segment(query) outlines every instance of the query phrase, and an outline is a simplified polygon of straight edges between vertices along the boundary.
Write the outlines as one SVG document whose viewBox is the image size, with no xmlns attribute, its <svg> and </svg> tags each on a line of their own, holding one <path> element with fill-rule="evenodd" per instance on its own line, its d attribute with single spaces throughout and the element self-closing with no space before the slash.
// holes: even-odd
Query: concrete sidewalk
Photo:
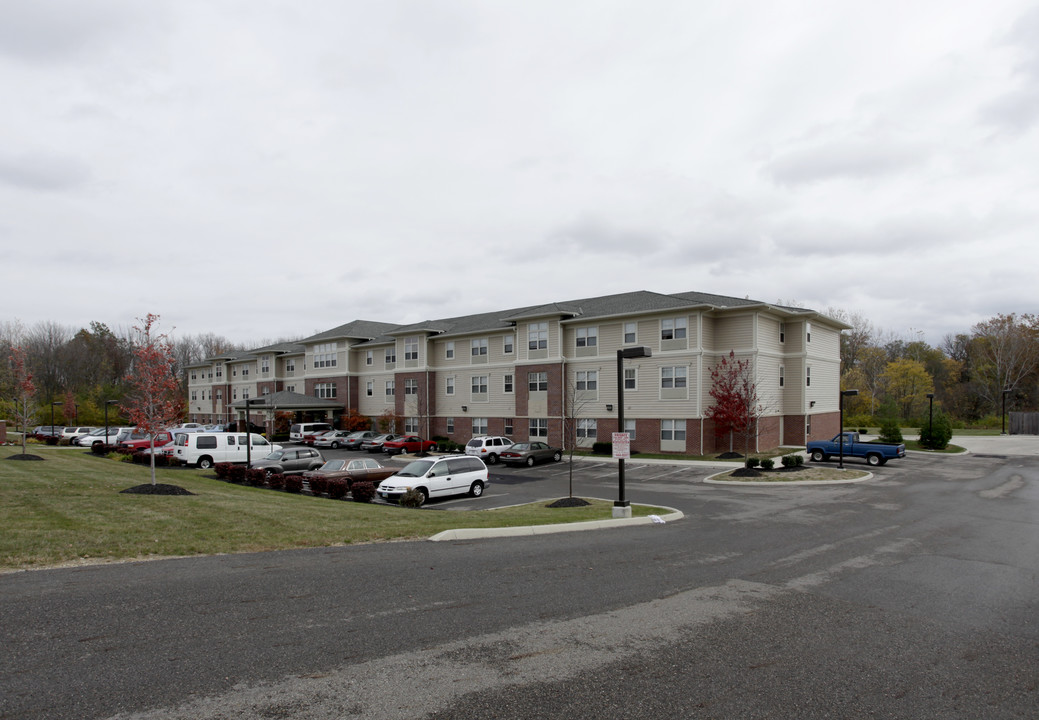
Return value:
<svg viewBox="0 0 1039 720">
<path fill-rule="evenodd" d="M 1039 436 L 1031 435 L 1009 435 L 987 436 L 957 435 L 954 432 L 951 443 L 964 448 L 971 453 L 1006 455 L 1039 456 Z"/>
</svg>

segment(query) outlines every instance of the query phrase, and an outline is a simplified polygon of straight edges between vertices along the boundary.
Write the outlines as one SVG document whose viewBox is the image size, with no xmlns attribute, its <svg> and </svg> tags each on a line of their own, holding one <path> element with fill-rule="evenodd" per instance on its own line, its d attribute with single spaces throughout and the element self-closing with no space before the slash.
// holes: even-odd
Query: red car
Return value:
<svg viewBox="0 0 1039 720">
<path fill-rule="evenodd" d="M 141 438 L 134 438 L 132 434 L 129 439 L 119 442 L 119 447 L 129 448 L 136 450 L 147 450 L 151 447 L 151 443 L 148 437 Z M 174 438 L 175 430 L 173 431 L 164 431 L 156 433 L 154 445 L 156 449 L 173 442 Z"/>
<path fill-rule="evenodd" d="M 436 442 L 429 440 L 424 440 L 420 437 L 416 435 L 404 435 L 393 440 L 389 440 L 383 443 L 383 451 L 389 455 L 408 453 L 420 453 L 429 451 L 436 447 Z"/>
</svg>

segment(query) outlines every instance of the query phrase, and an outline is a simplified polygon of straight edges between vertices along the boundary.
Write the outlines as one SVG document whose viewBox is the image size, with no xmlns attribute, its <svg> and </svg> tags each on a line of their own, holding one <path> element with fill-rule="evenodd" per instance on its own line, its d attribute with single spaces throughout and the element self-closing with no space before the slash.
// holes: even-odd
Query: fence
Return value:
<svg viewBox="0 0 1039 720">
<path fill-rule="evenodd" d="M 1035 412 L 1009 412 L 1009 433 L 1012 435 L 1039 435 L 1039 413 Z"/>
</svg>

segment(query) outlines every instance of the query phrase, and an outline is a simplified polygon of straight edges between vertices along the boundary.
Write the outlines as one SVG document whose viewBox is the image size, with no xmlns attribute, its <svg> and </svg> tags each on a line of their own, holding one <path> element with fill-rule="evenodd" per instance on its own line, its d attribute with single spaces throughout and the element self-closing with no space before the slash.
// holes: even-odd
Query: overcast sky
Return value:
<svg viewBox="0 0 1039 720">
<path fill-rule="evenodd" d="M 1010 0 L 875 0 L 868 2 L 741 0 L 379 0 L 0 0 L 0 259 L 4 320 L 125 327 L 151 311 L 175 334 L 217 333 L 239 343 L 308 335 L 356 319 L 405 322 L 632 291 L 698 291 L 863 314 L 881 329 L 932 343 L 999 313 L 1039 312 L 1039 4 Z"/>
</svg>

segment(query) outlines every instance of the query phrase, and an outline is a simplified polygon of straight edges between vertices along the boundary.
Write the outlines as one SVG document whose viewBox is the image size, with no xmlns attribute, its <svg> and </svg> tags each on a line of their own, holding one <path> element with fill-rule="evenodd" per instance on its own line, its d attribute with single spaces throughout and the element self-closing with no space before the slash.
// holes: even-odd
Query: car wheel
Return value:
<svg viewBox="0 0 1039 720">
<path fill-rule="evenodd" d="M 427 489 L 421 486 L 418 490 L 422 496 L 422 505 L 428 504 L 429 499 L 429 493 Z"/>
<path fill-rule="evenodd" d="M 213 462 L 211 458 L 207 456 L 203 456 L 198 459 L 197 466 L 201 469 L 209 469 L 213 466 Z"/>
<path fill-rule="evenodd" d="M 265 477 L 268 479 L 272 477 L 275 474 L 272 468 L 266 468 L 265 471 Z"/>
<path fill-rule="evenodd" d="M 534 458 L 533 456 L 529 456 L 528 458 L 527 456 L 525 463 L 528 467 L 532 467 L 535 463 Z"/>
<path fill-rule="evenodd" d="M 497 464 L 499 459 L 497 455 L 493 453 L 491 453 L 486 460 L 487 465 L 493 465 Z"/>
<path fill-rule="evenodd" d="M 882 464 L 882 459 L 880 455 L 875 453 L 871 453 L 866 456 L 867 464 L 874 466 L 878 466 Z"/>
<path fill-rule="evenodd" d="M 556 462 L 560 462 L 562 459 L 562 453 L 557 451 L 554 455 L 553 457 L 553 461 Z"/>
<path fill-rule="evenodd" d="M 811 458 L 813 462 L 823 462 L 825 459 L 825 454 L 820 450 L 813 450 L 811 454 Z"/>
<path fill-rule="evenodd" d="M 470 496 L 475 497 L 480 497 L 483 493 L 484 487 L 482 482 L 477 481 L 472 484 L 469 492 Z"/>
</svg>

